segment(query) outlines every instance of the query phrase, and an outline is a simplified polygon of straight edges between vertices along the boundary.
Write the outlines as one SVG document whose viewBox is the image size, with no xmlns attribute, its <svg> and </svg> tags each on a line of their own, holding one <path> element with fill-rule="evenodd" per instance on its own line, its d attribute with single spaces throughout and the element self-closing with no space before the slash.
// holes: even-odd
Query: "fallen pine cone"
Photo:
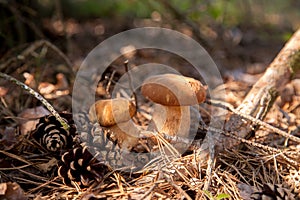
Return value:
<svg viewBox="0 0 300 200">
<path fill-rule="evenodd" d="M 115 141 L 110 137 L 113 133 L 108 129 L 102 127 L 96 122 L 91 129 L 90 134 L 90 140 L 86 141 L 85 145 L 87 145 L 90 149 L 91 153 L 95 154 L 99 154 L 104 160 L 105 164 L 116 170 L 124 170 L 137 171 L 139 170 L 150 161 L 151 154 L 147 153 L 140 152 L 136 152 L 125 150 L 119 147 L 116 141 Z"/>
<path fill-rule="evenodd" d="M 72 118 L 72 114 L 64 113 L 59 114 L 66 120 L 70 127 L 68 131 L 64 129 L 58 120 L 52 115 L 48 115 L 44 117 L 40 118 L 39 122 L 36 127 L 32 134 L 33 138 L 37 141 L 38 141 L 41 146 L 45 147 L 48 151 L 55 152 L 61 152 L 61 150 L 66 150 L 71 148 L 74 144 L 75 137 L 77 133 L 76 132 L 76 127 Z"/>
<path fill-rule="evenodd" d="M 109 172 L 109 168 L 103 163 L 105 162 L 100 161 L 88 151 L 88 148 L 79 146 L 74 149 L 64 153 L 61 159 L 61 163 L 59 165 L 58 174 L 63 180 L 64 184 L 71 186 L 77 183 L 81 187 L 86 187 L 90 185 L 94 182 L 101 182 L 104 176 Z"/>
<path fill-rule="evenodd" d="M 300 198 L 300 178 L 299 180 L 300 175 L 300 171 L 295 169 L 290 169 L 289 171 L 290 173 L 284 178 L 286 185 L 292 189 L 295 194 L 297 194 L 297 197 Z"/>
<path fill-rule="evenodd" d="M 261 191 L 255 192 L 251 195 L 251 199 L 256 200 L 272 200 L 270 199 L 279 200 L 291 200 L 295 199 L 294 195 L 291 193 L 293 192 L 288 189 L 284 188 L 280 185 L 276 184 L 272 184 L 268 183 L 269 184 L 264 184 L 263 188 Z"/>
</svg>

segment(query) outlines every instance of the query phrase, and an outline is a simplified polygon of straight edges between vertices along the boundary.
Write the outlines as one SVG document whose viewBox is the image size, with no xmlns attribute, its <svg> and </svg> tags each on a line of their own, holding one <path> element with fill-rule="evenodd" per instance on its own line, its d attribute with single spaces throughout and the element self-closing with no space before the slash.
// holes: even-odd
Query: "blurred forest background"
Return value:
<svg viewBox="0 0 300 200">
<path fill-rule="evenodd" d="M 8 51 L 17 46 L 40 39 L 45 39 L 49 40 L 67 54 L 74 63 L 80 63 L 81 58 L 86 56 L 88 52 L 105 39 L 122 31 L 137 27 L 152 26 L 171 28 L 191 36 L 203 45 L 213 58 L 221 70 L 237 68 L 250 71 L 254 68 L 262 70 L 269 64 L 284 44 L 300 24 L 300 0 L 276 0 L 272 1 L 266 0 L 188 0 L 184 1 L 178 0 L 146 0 L 142 1 L 136 0 L 71 0 L 0 0 L 0 57 L 4 56 Z"/>
<path fill-rule="evenodd" d="M 43 95 L 57 111 L 72 111 L 72 89 L 77 70 L 90 51 L 107 38 L 124 31 L 138 27 L 163 27 L 178 31 L 195 39 L 207 50 L 220 70 L 225 84 L 220 86 L 220 90 L 226 89 L 227 94 L 224 100 L 236 107 L 241 104 L 245 96 L 295 31 L 300 27 L 300 0 L 148 0 L 0 0 L 0 72 L 8 74 L 26 84 Z M 45 157 L 43 152 L 29 143 L 24 143 L 23 138 L 33 141 L 30 131 L 34 130 L 36 124 L 24 126 L 25 122 L 47 115 L 37 110 L 32 113 L 26 108 L 37 108 L 41 103 L 22 89 L 4 80 L 0 80 L 0 153 L 6 156 L 0 159 L 0 168 L 8 171 L 0 171 L 0 182 L 14 181 L 20 183 L 23 190 L 32 198 L 42 194 L 54 197 L 42 199 L 56 199 L 53 191 L 63 192 L 69 200 L 69 195 L 78 193 L 77 189 L 64 186 L 59 178 L 48 181 L 57 175 L 57 165 L 50 162 L 54 158 L 50 155 L 41 161 L 36 159 L 35 150 L 42 153 L 37 155 Z M 285 160 L 270 153 L 259 148 L 248 146 L 245 151 L 226 151 L 222 158 L 226 160 L 214 169 L 216 175 L 212 180 L 212 194 L 229 194 L 232 198 L 240 196 L 236 184 L 248 180 L 247 187 L 272 183 L 282 183 L 286 179 L 278 177 L 278 169 L 282 169 L 282 177 L 296 177 L 297 185 L 290 188 L 300 188 L 299 177 L 300 171 L 289 172 L 290 167 Z M 124 54 L 110 65 L 96 92 L 99 98 L 109 97 L 110 84 L 117 81 L 124 72 L 124 61 L 128 58 L 130 67 L 146 63 L 160 63 L 182 70 L 189 70 L 190 63 L 178 56 L 174 60 L 171 53 L 146 49 L 134 52 L 133 56 Z M 190 170 L 182 182 L 182 188 L 170 182 L 168 177 L 161 185 L 152 185 L 148 188 L 141 184 L 142 192 L 137 197 L 146 197 L 152 190 L 156 193 L 172 199 L 176 196 L 181 199 L 183 189 L 194 199 L 203 197 L 211 180 L 201 173 L 194 161 L 194 154 L 184 156 L 176 166 L 183 166 Z M 299 137 L 300 111 L 300 81 L 300 74 L 298 73 L 293 84 L 288 84 L 265 121 Z M 107 179 L 100 191 L 104 188 L 111 191 L 107 195 L 115 196 L 127 195 L 124 191 L 131 191 L 134 195 L 136 184 L 130 177 L 123 183 L 118 175 L 118 179 Z M 269 134 L 270 130 L 261 129 L 260 132 L 256 132 L 257 142 L 286 150 L 289 140 Z M 137 119 L 145 128 L 151 116 L 151 105 L 144 104 L 148 118 L 137 115 Z M 209 122 L 210 118 L 206 109 L 200 109 L 201 117 Z M 298 156 L 299 146 L 291 145 L 292 153 Z M 23 162 L 15 164 L 10 161 L 15 159 L 16 155 Z M 36 169 L 37 163 L 47 167 Z M 36 163 L 27 165 L 28 158 Z M 194 77 L 188 71 L 182 75 Z M 219 199 L 212 196 L 205 194 L 210 199 Z M 235 170 L 243 167 L 241 172 Z M 24 160 L 26 166 L 22 169 Z M 146 175 L 145 182 L 149 183 Z M 53 160 L 60 162 L 60 158 Z M 82 99 L 87 98 L 82 94 Z M 221 182 L 218 177 L 223 177 Z"/>
</svg>

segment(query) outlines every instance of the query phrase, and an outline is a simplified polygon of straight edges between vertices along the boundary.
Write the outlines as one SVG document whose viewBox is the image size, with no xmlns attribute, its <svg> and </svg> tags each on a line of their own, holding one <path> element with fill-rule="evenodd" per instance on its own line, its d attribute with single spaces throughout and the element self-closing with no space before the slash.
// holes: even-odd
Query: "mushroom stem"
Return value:
<svg viewBox="0 0 300 200">
<path fill-rule="evenodd" d="M 123 149 L 131 150 L 133 148 L 139 143 L 139 137 L 140 131 L 138 127 L 134 124 L 132 120 L 125 122 L 116 124 L 116 125 L 109 127 L 109 128 L 112 133 L 111 137 L 112 137 L 113 141 L 115 139 L 117 139 L 119 146 Z"/>
<path fill-rule="evenodd" d="M 154 110 L 151 125 L 149 125 L 149 129 L 153 129 L 155 127 L 158 132 L 162 132 L 171 136 L 188 137 L 191 122 L 190 121 L 190 106 L 165 106 L 157 104 L 156 104 L 154 108 Z"/>
</svg>

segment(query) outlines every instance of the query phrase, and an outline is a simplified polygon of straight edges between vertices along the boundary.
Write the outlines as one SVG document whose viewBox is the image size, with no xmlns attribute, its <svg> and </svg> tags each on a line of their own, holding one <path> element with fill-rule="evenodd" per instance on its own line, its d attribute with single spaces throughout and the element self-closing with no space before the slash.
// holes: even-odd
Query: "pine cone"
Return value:
<svg viewBox="0 0 300 200">
<path fill-rule="evenodd" d="M 113 141 L 110 136 L 111 134 L 110 130 L 102 128 L 98 123 L 95 123 L 90 131 L 91 135 L 91 140 L 87 144 L 91 149 L 91 151 L 95 154 L 97 153 L 101 155 L 106 162 L 106 164 L 115 169 L 121 169 L 125 170 L 127 169 L 134 170 L 138 170 L 142 168 L 146 164 L 150 161 L 150 154 L 146 153 L 138 152 L 140 153 L 134 152 L 130 152 L 126 149 L 122 149 L 118 146 L 117 141 Z"/>
<path fill-rule="evenodd" d="M 76 122 L 77 127 L 77 131 L 81 133 L 82 132 L 89 132 L 92 126 L 92 124 L 89 119 L 88 116 L 88 114 L 82 111 L 79 112 L 74 114 L 73 112 L 73 118 Z"/>
<path fill-rule="evenodd" d="M 62 150 L 70 149 L 73 146 L 76 134 L 76 127 L 73 120 L 72 119 L 72 114 L 64 113 L 60 113 L 61 117 L 64 118 L 69 125 L 70 127 L 69 131 L 65 130 L 57 119 L 52 115 L 50 115 L 40 118 L 39 122 L 36 127 L 36 128 L 32 134 L 33 138 L 37 141 L 44 147 L 48 150 L 52 152 L 59 152 Z"/>
<path fill-rule="evenodd" d="M 82 147 L 80 146 L 76 148 L 65 153 L 62 157 L 60 165 L 58 171 L 59 176 L 63 178 L 64 184 L 71 186 L 75 182 L 82 187 L 86 187 L 95 182 L 100 182 L 110 169 L 101 162 L 89 152 L 87 147 Z"/>
<path fill-rule="evenodd" d="M 300 170 L 292 169 L 289 171 L 289 175 L 288 175 L 284 178 L 285 182 L 287 185 L 287 186 L 291 188 L 296 195 L 297 193 L 297 197 L 300 198 L 300 178 L 299 180 L 300 174 Z"/>
<path fill-rule="evenodd" d="M 109 128 L 105 128 L 101 127 L 98 123 L 91 123 L 88 118 L 88 114 L 80 112 L 74 116 L 79 126 L 77 130 L 83 145 L 88 147 L 91 154 L 95 155 L 98 154 L 102 157 L 105 162 L 105 164 L 111 168 L 118 169 L 131 169 L 131 170 L 135 169 L 137 170 L 142 168 L 145 164 L 149 162 L 150 158 L 149 154 L 138 151 L 140 153 L 131 152 L 121 149 L 118 145 L 116 141 L 111 138 L 111 132 Z"/>
<path fill-rule="evenodd" d="M 109 135 L 109 131 L 104 129 L 97 123 L 94 123 L 89 133 L 89 140 L 85 141 L 88 146 L 93 154 L 100 154 L 105 160 L 107 165 L 114 168 L 117 167 L 124 167 L 122 160 L 121 150 L 117 144 L 110 139 Z"/>
<path fill-rule="evenodd" d="M 294 200 L 295 198 L 291 191 L 287 189 L 282 187 L 281 185 L 268 183 L 266 184 L 264 184 L 263 189 L 260 191 L 252 193 L 251 198 L 251 199 L 256 200 Z"/>
</svg>

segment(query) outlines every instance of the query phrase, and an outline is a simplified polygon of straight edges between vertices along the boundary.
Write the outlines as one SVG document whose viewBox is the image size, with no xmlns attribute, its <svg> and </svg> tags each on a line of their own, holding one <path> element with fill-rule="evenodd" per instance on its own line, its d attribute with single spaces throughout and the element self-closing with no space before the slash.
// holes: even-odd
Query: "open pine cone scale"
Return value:
<svg viewBox="0 0 300 200">
<path fill-rule="evenodd" d="M 111 137 L 112 132 L 108 129 L 101 127 L 98 123 L 94 123 L 90 131 L 91 135 L 91 140 L 86 142 L 85 145 L 87 145 L 92 153 L 97 155 L 105 160 L 106 164 L 112 168 L 117 169 L 121 169 L 126 170 L 124 169 L 138 170 L 140 169 L 151 160 L 151 155 L 147 153 L 140 152 L 140 153 L 128 151 L 121 148 Z"/>
<path fill-rule="evenodd" d="M 62 179 L 65 184 L 71 186 L 75 183 L 81 187 L 87 187 L 94 182 L 101 182 L 103 178 L 112 168 L 117 169 L 121 169 L 140 170 L 150 159 L 149 155 L 144 153 L 137 153 L 124 150 L 118 146 L 117 142 L 112 140 L 110 130 L 102 127 L 97 123 L 92 123 L 86 120 L 86 115 L 81 113 L 79 117 L 80 120 L 76 120 L 77 124 L 78 128 L 75 125 L 72 114 L 62 113 L 60 114 L 66 121 L 70 127 L 69 131 L 65 130 L 52 114 L 41 118 L 40 118 L 39 122 L 32 136 L 42 147 L 44 147 L 55 156 L 59 156 L 60 160 L 58 168 L 58 174 Z"/>
<path fill-rule="evenodd" d="M 58 120 L 52 115 L 50 115 L 40 118 L 39 122 L 36 128 L 33 132 L 32 135 L 35 140 L 39 142 L 40 145 L 44 147 L 49 151 L 53 153 L 59 153 L 63 150 L 67 150 L 73 147 L 76 136 L 76 128 L 73 120 L 72 119 L 72 114 L 64 113 L 60 113 L 61 117 L 70 125 L 70 129 L 68 131 L 64 129 Z"/>
<path fill-rule="evenodd" d="M 259 191 L 254 192 L 251 196 L 251 199 L 256 200 L 294 200 L 295 198 L 295 196 L 290 189 L 285 188 L 281 185 L 277 184 L 265 183 L 267 184 L 264 184 L 262 189 Z"/>
<path fill-rule="evenodd" d="M 60 165 L 58 171 L 59 176 L 63 177 L 63 182 L 67 185 L 72 185 L 72 182 L 77 182 L 81 186 L 88 186 L 95 181 L 100 182 L 110 169 L 102 162 L 104 161 L 100 161 L 89 152 L 87 147 L 82 147 L 80 146 L 76 148 L 65 153 L 62 157 Z"/>
</svg>

